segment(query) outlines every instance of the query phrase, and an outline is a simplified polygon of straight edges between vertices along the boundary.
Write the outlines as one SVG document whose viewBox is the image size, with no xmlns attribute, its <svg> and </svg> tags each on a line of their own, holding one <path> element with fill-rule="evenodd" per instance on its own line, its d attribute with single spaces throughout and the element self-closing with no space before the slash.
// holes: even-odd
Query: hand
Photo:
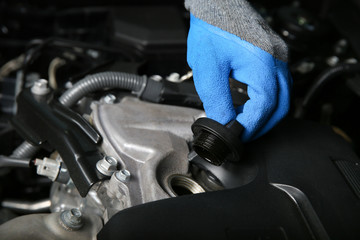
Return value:
<svg viewBox="0 0 360 240">
<path fill-rule="evenodd" d="M 224 125 L 235 118 L 239 122 L 244 126 L 244 131 L 241 139 L 246 142 L 254 139 L 266 133 L 278 123 L 287 113 L 290 105 L 290 89 L 292 84 L 292 80 L 286 63 L 275 58 L 267 52 L 243 40 L 239 37 L 207 23 L 191 15 L 190 29 L 188 37 L 188 43 L 187 58 L 189 66 L 192 67 L 195 86 L 198 93 L 203 103 L 205 111 L 208 117 Z M 248 85 L 247 93 L 250 99 L 242 106 L 235 109 L 232 101 L 229 83 L 229 76 Z"/>
</svg>

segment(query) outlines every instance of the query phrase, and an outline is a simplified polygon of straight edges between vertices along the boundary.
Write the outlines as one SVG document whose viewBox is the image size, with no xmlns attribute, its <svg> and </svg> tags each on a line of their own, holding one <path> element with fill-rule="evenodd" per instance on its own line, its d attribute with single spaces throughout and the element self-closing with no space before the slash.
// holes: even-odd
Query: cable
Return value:
<svg viewBox="0 0 360 240">
<path fill-rule="evenodd" d="M 87 76 L 78 82 L 71 88 L 64 93 L 59 99 L 60 103 L 66 106 L 70 107 L 83 97 L 89 93 L 107 88 L 116 88 L 133 91 L 134 92 L 140 92 L 145 87 L 147 80 L 146 76 L 141 76 L 133 74 L 126 73 L 120 72 L 103 72 Z"/>
<path fill-rule="evenodd" d="M 36 146 L 34 146 L 26 141 L 25 141 L 15 149 L 12 154 L 11 157 L 16 158 L 32 158 L 40 148 Z"/>
<path fill-rule="evenodd" d="M 347 73 L 353 73 L 360 72 L 360 64 L 358 63 L 356 64 L 343 64 L 330 68 L 326 70 L 316 79 L 314 83 L 306 94 L 299 109 L 296 114 L 296 117 L 301 118 L 303 118 L 309 105 L 311 104 L 318 95 L 325 85 L 328 84 L 338 76 Z"/>
<path fill-rule="evenodd" d="M 49 79 L 49 83 L 50 87 L 54 89 L 55 90 L 57 89 L 57 85 L 56 74 L 57 69 L 64 65 L 65 65 L 66 61 L 64 59 L 57 57 L 56 56 L 50 63 L 48 71 Z"/>
<path fill-rule="evenodd" d="M 9 61 L 3 65 L 0 69 L 0 80 L 1 82 L 3 78 L 6 77 L 12 72 L 21 68 L 22 64 L 24 60 L 25 56 L 24 54 L 21 55 Z"/>
<path fill-rule="evenodd" d="M 31 161 L 31 159 L 19 158 L 8 157 L 6 156 L 0 155 L 0 168 L 5 167 L 19 167 L 26 168 L 30 167 Z"/>
<path fill-rule="evenodd" d="M 89 93 L 103 89 L 110 88 L 118 88 L 131 91 L 139 96 L 142 96 L 147 85 L 147 77 L 138 75 L 120 72 L 103 72 L 87 76 L 83 79 L 76 83 L 73 87 L 68 90 L 59 98 L 59 102 L 65 106 L 70 107 L 83 97 Z M 20 146 L 16 148 L 11 157 L 25 158 L 29 158 L 33 157 L 40 148 L 32 145 L 28 142 L 24 141 Z M 146 92 L 151 94 L 153 91 L 157 91 L 156 88 L 149 88 Z M 152 84 L 154 81 L 151 81 Z"/>
<path fill-rule="evenodd" d="M 23 75 L 22 79 L 23 83 L 25 82 L 27 73 L 28 66 L 33 62 L 40 51 L 47 46 L 52 46 L 69 48 L 73 49 L 77 47 L 85 49 L 91 49 L 103 52 L 112 53 L 110 54 L 116 53 L 120 54 L 128 60 L 131 61 L 135 61 L 136 57 L 129 50 L 109 47 L 106 47 L 88 43 L 59 38 L 53 37 L 44 40 L 40 39 L 35 39 L 30 42 L 26 47 L 27 51 L 24 57 L 24 60 L 22 66 Z"/>
<path fill-rule="evenodd" d="M 51 202 L 49 199 L 45 199 L 32 202 L 20 200 L 6 199 L 1 202 L 1 207 L 4 208 L 10 209 L 13 211 L 23 213 L 35 213 L 48 212 L 50 208 L 51 204 Z"/>
</svg>

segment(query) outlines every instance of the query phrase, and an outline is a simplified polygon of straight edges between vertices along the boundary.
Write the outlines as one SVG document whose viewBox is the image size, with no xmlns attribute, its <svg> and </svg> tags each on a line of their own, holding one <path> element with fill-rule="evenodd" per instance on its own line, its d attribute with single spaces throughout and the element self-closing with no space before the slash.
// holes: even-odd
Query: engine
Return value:
<svg viewBox="0 0 360 240">
<path fill-rule="evenodd" d="M 265 1 L 254 1 L 253 5 L 269 24 L 288 44 L 290 52 L 289 66 L 294 79 L 294 88 L 290 112 L 286 118 L 267 134 L 254 141 L 244 144 L 239 161 L 227 161 L 216 166 L 197 154 L 194 144 L 195 122 L 206 116 L 192 81 L 192 73 L 186 62 L 186 34 L 188 30 L 189 15 L 180 1 L 156 1 L 152 3 L 124 1 L 115 3 L 111 1 L 84 3 L 35 1 L 22 3 L 1 0 L 0 19 L 0 202 L 0 239 L 141 239 L 145 238 L 174 239 L 360 239 L 360 202 L 359 117 L 356 111 L 359 101 L 359 51 L 358 30 L 351 27 L 360 22 L 357 16 L 359 9 L 358 1 L 324 1 L 317 3 L 306 1 L 278 1 L 270 4 Z M 247 85 L 229 78 L 234 105 L 242 105 L 248 100 Z"/>
</svg>

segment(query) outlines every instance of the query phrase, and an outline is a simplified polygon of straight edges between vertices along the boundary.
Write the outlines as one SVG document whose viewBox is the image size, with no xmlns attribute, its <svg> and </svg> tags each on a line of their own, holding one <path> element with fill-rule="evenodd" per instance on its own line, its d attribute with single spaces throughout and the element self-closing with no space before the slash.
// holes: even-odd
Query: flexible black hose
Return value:
<svg viewBox="0 0 360 240">
<path fill-rule="evenodd" d="M 59 102 L 66 106 L 70 107 L 83 97 L 89 93 L 107 88 L 116 88 L 133 91 L 133 92 L 140 93 L 145 87 L 147 79 L 145 76 L 141 76 L 133 74 L 126 73 L 120 72 L 103 72 L 87 76 L 83 79 L 76 83 L 73 87 L 68 90 L 59 98 Z"/>
<path fill-rule="evenodd" d="M 147 77 L 138 75 L 120 72 L 103 72 L 87 76 L 83 79 L 78 82 L 71 88 L 64 93 L 59 99 L 60 103 L 68 107 L 70 107 L 74 104 L 79 100 L 89 93 L 103 89 L 110 88 L 117 88 L 131 91 L 135 93 L 140 96 L 145 88 L 147 83 Z M 40 148 L 32 145 L 25 141 L 18 147 L 17 147 L 11 156 L 18 158 L 29 158 L 33 157 Z"/>
<path fill-rule="evenodd" d="M 0 155 L 0 168 L 5 167 L 21 167 L 26 168 L 30 167 L 31 160 L 30 159 L 22 158 L 7 157 L 7 156 Z"/>
<path fill-rule="evenodd" d="M 335 79 L 340 75 L 348 73 L 353 73 L 360 72 L 360 65 L 359 63 L 357 64 L 343 64 L 330 68 L 326 70 L 316 79 L 314 83 L 306 94 L 303 101 L 302 102 L 300 109 L 297 114 L 297 117 L 303 118 L 305 114 L 308 107 L 314 100 L 325 85 L 331 82 Z"/>
<path fill-rule="evenodd" d="M 12 154 L 11 157 L 16 158 L 32 158 L 40 148 L 36 146 L 34 146 L 26 141 L 25 141 L 15 149 Z"/>
</svg>

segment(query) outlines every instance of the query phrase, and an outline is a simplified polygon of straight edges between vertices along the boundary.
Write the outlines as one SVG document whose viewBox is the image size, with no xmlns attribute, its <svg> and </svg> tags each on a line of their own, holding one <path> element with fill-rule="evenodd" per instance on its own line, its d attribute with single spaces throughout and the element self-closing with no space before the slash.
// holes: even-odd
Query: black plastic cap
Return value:
<svg viewBox="0 0 360 240">
<path fill-rule="evenodd" d="M 192 126 L 192 130 L 194 134 L 193 148 L 196 153 L 201 157 L 207 161 L 217 166 L 219 166 L 226 161 L 230 161 L 235 162 L 239 161 L 243 150 L 243 146 L 241 140 L 240 140 L 243 129 L 243 127 L 238 121 L 234 120 L 230 122 L 225 126 L 209 118 L 198 118 Z"/>
</svg>

